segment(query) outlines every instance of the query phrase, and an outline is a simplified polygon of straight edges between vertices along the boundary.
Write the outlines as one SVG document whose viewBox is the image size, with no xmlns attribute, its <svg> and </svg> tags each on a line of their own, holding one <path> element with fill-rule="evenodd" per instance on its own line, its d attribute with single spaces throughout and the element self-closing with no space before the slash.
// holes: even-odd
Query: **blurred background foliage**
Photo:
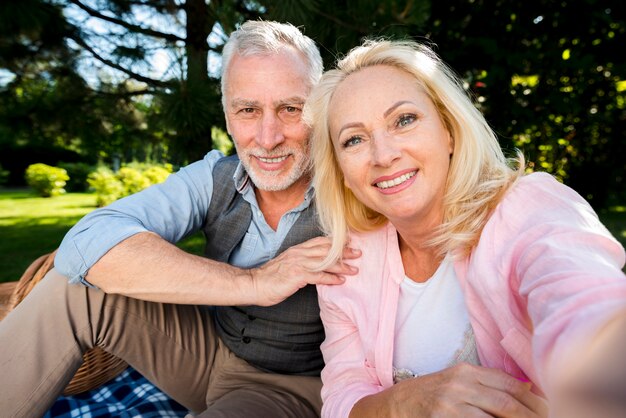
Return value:
<svg viewBox="0 0 626 418">
<path fill-rule="evenodd" d="M 182 164 L 201 158 L 209 149 L 229 147 L 219 97 L 220 52 L 227 35 L 246 19 L 267 19 L 292 22 L 318 42 L 327 68 L 365 37 L 409 38 L 429 43 L 459 74 L 509 153 L 520 147 L 534 170 L 549 171 L 577 190 L 599 210 L 626 201 L 623 156 L 626 150 L 626 35 L 625 3 L 615 0 L 536 0 L 530 3 L 501 0 L 432 1 L 428 0 L 185 0 L 7 0 L 0 3 L 0 164 L 7 185 L 23 184 L 25 168 L 31 163 L 106 164 L 117 168 L 130 161 Z"/>
</svg>

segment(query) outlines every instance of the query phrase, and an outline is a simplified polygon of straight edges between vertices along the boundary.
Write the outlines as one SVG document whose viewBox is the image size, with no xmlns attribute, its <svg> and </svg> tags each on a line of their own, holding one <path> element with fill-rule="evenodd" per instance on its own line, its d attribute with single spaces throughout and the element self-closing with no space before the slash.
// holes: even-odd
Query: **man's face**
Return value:
<svg viewBox="0 0 626 418">
<path fill-rule="evenodd" d="M 306 174 L 308 167 L 308 146 L 309 130 L 301 119 L 303 105 L 310 91 L 306 61 L 296 50 L 285 49 L 277 54 L 266 56 L 233 56 L 229 69 L 225 92 L 226 98 L 225 113 L 228 131 L 234 141 L 240 160 L 257 188 L 262 190 L 273 191 L 286 190 Z"/>
</svg>

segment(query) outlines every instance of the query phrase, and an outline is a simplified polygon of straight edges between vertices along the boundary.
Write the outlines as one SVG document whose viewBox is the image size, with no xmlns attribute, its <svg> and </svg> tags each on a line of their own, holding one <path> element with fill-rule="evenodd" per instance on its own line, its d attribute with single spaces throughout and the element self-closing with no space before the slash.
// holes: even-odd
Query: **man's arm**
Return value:
<svg viewBox="0 0 626 418">
<path fill-rule="evenodd" d="M 343 264 L 338 264 L 321 273 L 314 270 L 324 259 L 330 247 L 329 238 L 318 237 L 288 249 L 276 258 L 258 268 L 246 270 L 187 253 L 152 233 L 139 233 L 116 245 L 91 268 L 87 277 L 88 281 L 106 292 L 120 294 L 140 299 L 169 303 L 219 305 L 252 305 L 267 306 L 277 304 L 308 284 L 341 284 L 344 280 L 343 275 L 355 274 L 356 269 Z M 359 255 L 348 249 L 343 253 L 346 259 L 354 258 Z"/>
<path fill-rule="evenodd" d="M 215 162 L 222 156 L 216 152 L 211 152 L 201 161 L 195 163 L 170 176 L 167 181 L 121 200 L 89 214 L 73 227 L 63 240 L 55 260 L 56 269 L 72 281 L 97 286 L 104 291 L 152 301 L 189 304 L 228 305 L 270 305 L 278 303 L 309 283 L 342 284 L 341 274 L 351 274 L 353 270 L 347 266 L 337 265 L 324 272 L 313 272 L 328 251 L 328 240 L 324 238 L 315 239 L 288 250 L 275 259 L 256 269 L 246 270 L 183 252 L 173 244 L 185 236 L 201 228 L 208 210 L 213 190 L 212 173 Z M 356 256 L 348 251 L 345 258 Z"/>
<path fill-rule="evenodd" d="M 114 247 L 138 233 L 153 232 L 169 243 L 175 243 L 184 237 L 201 228 L 208 210 L 213 190 L 212 172 L 215 162 L 222 156 L 219 152 L 211 151 L 203 160 L 192 164 L 169 176 L 166 181 L 135 194 L 119 200 L 106 207 L 95 210 L 83 218 L 67 233 L 60 246 L 55 259 L 55 267 L 73 283 L 82 282 L 89 286 L 86 276 L 94 264 Z"/>
</svg>

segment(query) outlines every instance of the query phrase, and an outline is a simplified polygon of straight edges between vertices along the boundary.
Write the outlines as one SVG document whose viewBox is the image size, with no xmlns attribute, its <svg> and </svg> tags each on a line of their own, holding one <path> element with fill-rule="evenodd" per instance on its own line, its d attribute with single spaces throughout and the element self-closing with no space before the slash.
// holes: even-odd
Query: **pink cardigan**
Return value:
<svg viewBox="0 0 626 418">
<path fill-rule="evenodd" d="M 598 324 L 626 304 L 626 277 L 621 269 L 625 261 L 624 249 L 600 222 L 591 207 L 575 191 L 559 183 L 548 174 L 536 173 L 522 177 L 504 197 L 485 226 L 479 242 L 469 257 L 455 260 L 455 270 L 464 293 L 482 365 L 503 370 L 518 378 L 532 381 L 539 390 L 549 393 L 551 379 L 570 349 L 580 346 L 594 331 Z M 400 283 L 404 277 L 396 231 L 390 223 L 375 232 L 351 235 L 351 244 L 362 249 L 362 256 L 353 263 L 361 269 L 359 275 L 350 277 L 342 286 L 318 286 L 321 315 L 327 335 L 322 348 L 326 365 L 322 372 L 323 417 L 334 418 L 347 417 L 354 404 L 361 398 L 392 386 L 393 337 Z"/>
</svg>

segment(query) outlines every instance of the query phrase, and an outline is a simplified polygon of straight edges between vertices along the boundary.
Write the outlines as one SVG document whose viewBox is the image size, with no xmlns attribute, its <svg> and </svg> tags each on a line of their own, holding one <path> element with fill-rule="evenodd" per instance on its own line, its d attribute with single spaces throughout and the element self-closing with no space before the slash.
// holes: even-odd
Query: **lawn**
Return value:
<svg viewBox="0 0 626 418">
<path fill-rule="evenodd" d="M 95 195 L 83 193 L 71 193 L 52 198 L 39 198 L 27 190 L 0 189 L 0 282 L 17 280 L 29 264 L 38 257 L 57 248 L 63 236 L 77 220 L 95 208 Z M 601 219 L 617 238 L 626 246 L 626 207 L 618 207 L 600 214 Z M 197 254 L 201 253 L 204 241 L 201 234 L 196 234 L 177 244 L 185 250 Z"/>
<path fill-rule="evenodd" d="M 84 215 L 95 209 L 96 200 L 94 195 L 85 193 L 71 193 L 51 198 L 42 198 L 38 197 L 26 189 L 15 190 L 7 189 L 0 189 L 0 282 L 17 280 L 29 264 L 38 257 L 57 248 L 66 232 Z M 198 253 L 202 251 L 203 239 L 201 235 L 197 234 L 181 242 L 179 246 L 189 252 Z"/>
</svg>

